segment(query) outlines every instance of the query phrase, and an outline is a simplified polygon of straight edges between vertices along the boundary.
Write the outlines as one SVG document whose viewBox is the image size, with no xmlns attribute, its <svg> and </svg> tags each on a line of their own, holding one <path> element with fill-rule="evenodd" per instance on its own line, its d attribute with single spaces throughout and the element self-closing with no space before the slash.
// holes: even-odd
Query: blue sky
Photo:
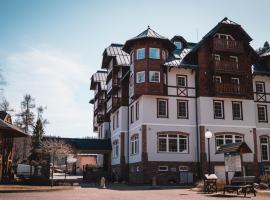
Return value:
<svg viewBox="0 0 270 200">
<path fill-rule="evenodd" d="M 199 39 L 221 20 L 226 16 L 232 20 L 242 25 L 253 39 L 251 44 L 255 49 L 262 45 L 266 40 L 270 41 L 270 25 L 269 14 L 270 2 L 266 0 L 257 1 L 249 0 L 204 1 L 170 0 L 163 1 L 159 0 L 114 1 L 97 0 L 99 1 L 81 0 L 0 0 L 0 67 L 7 83 L 4 87 L 4 94 L 15 110 L 19 112 L 19 104 L 24 94 L 29 93 L 35 98 L 36 104 L 47 106 L 46 116 L 50 122 L 46 129 L 47 134 L 69 137 L 79 137 L 92 136 L 92 106 L 88 103 L 93 94 L 89 91 L 90 75 L 100 68 L 103 50 L 111 43 L 122 43 L 146 29 L 148 25 L 162 35 L 171 38 L 176 34 L 181 35 L 191 42 L 197 42 L 197 30 Z"/>
</svg>

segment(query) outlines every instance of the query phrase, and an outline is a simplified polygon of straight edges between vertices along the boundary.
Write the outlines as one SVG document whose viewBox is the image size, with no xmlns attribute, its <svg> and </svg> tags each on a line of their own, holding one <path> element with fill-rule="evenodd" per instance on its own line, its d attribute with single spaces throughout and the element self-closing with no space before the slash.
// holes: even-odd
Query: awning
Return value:
<svg viewBox="0 0 270 200">
<path fill-rule="evenodd" d="M 241 152 L 242 154 L 247 153 L 252 153 L 252 152 L 248 145 L 244 142 L 239 142 L 237 143 L 232 143 L 219 146 L 221 147 L 217 150 L 216 154 L 227 153 L 232 153 Z"/>
<path fill-rule="evenodd" d="M 21 130 L 21 129 L 14 125 L 10 124 L 6 122 L 1 119 L 0 120 L 0 136 L 9 137 L 25 137 L 30 136 Z"/>
</svg>

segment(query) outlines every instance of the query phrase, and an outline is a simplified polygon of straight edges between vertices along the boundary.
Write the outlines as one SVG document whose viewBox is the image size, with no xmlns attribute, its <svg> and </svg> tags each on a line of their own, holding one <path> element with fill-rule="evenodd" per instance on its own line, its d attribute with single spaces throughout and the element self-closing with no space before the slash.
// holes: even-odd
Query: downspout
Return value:
<svg viewBox="0 0 270 200">
<path fill-rule="evenodd" d="M 198 83 L 197 73 L 198 73 L 196 69 L 195 78 L 195 105 L 196 121 L 196 135 L 197 135 L 196 139 L 197 145 L 196 144 L 197 148 L 197 153 L 196 151 L 197 155 L 197 178 L 200 177 L 201 177 L 200 166 L 200 151 L 199 153 L 200 147 L 200 141 L 199 143 L 200 139 L 199 133 L 198 116 L 198 104 L 197 99 L 198 95 L 199 81 Z"/>
<path fill-rule="evenodd" d="M 129 165 L 130 161 L 129 154 L 129 140 L 130 136 L 129 138 L 130 133 L 129 128 L 130 128 L 129 125 L 129 106 L 130 106 L 129 102 L 129 98 L 128 97 L 128 102 L 127 117 L 127 138 L 128 136 L 127 141 L 127 174 L 128 172 L 127 176 L 127 180 L 129 183 Z"/>
</svg>

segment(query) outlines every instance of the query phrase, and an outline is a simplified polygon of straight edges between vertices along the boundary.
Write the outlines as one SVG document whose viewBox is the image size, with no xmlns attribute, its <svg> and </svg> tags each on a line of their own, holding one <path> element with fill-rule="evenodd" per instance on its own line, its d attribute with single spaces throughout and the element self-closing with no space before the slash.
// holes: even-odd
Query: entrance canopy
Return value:
<svg viewBox="0 0 270 200">
<path fill-rule="evenodd" d="M 221 147 L 217 150 L 216 154 L 219 154 L 224 153 L 222 154 L 229 153 L 238 153 L 236 152 L 244 154 L 245 153 L 252 153 L 252 152 L 248 145 L 244 142 L 239 142 L 237 143 L 232 143 L 219 146 Z"/>
</svg>

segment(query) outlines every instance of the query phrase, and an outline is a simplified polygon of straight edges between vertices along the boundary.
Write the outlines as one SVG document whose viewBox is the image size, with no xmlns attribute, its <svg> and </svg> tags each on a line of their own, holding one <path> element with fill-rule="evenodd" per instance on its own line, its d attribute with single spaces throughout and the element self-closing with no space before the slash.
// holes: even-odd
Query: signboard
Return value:
<svg viewBox="0 0 270 200">
<path fill-rule="evenodd" d="M 229 154 L 224 154 L 225 166 L 225 171 L 228 172 L 240 172 L 242 171 L 241 164 L 241 158 L 239 153 L 227 153 Z"/>
</svg>

